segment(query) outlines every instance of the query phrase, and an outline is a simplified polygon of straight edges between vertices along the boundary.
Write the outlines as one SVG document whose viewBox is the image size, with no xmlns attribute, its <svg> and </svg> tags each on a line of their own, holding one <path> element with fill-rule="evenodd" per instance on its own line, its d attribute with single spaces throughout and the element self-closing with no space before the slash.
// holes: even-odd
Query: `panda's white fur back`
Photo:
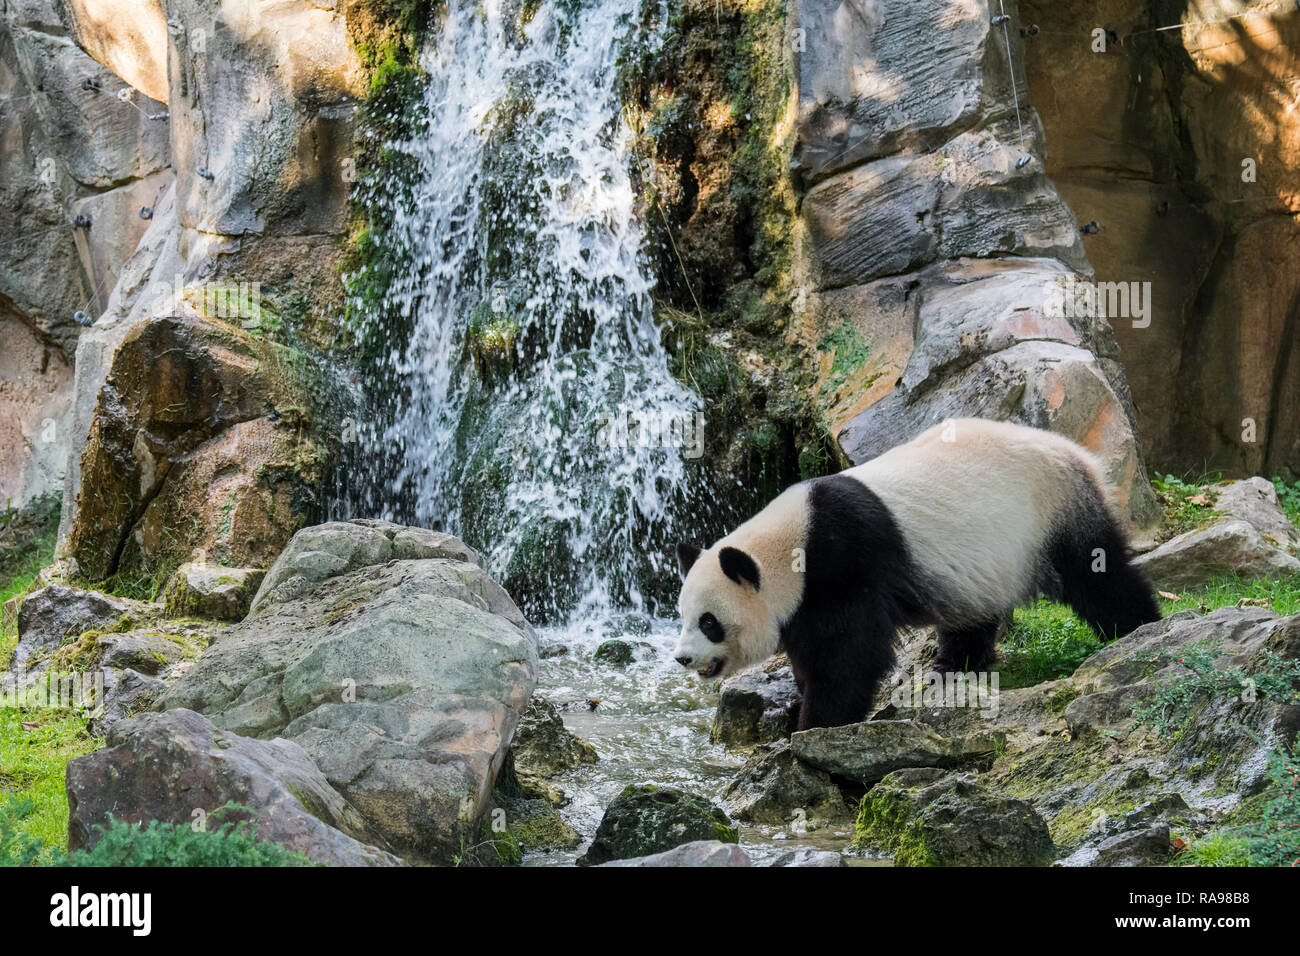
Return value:
<svg viewBox="0 0 1300 956">
<path fill-rule="evenodd" d="M 862 482 L 883 501 L 897 521 L 916 566 L 927 576 L 941 606 L 935 608 L 950 625 L 979 620 L 1004 608 L 989 608 L 990 596 L 996 595 L 1009 606 L 1034 596 L 1039 551 L 1055 520 L 1069 508 L 1083 472 L 1100 488 L 1104 487 L 1097 462 L 1083 448 L 1059 435 L 1014 424 L 976 419 L 953 419 L 932 428 L 916 438 L 842 474 Z"/>
</svg>

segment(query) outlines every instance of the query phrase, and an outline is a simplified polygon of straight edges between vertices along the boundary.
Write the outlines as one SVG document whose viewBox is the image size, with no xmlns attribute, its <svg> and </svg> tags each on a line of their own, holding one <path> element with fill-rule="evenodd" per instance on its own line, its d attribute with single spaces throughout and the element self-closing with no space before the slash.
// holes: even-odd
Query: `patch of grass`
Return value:
<svg viewBox="0 0 1300 956">
<path fill-rule="evenodd" d="M 1261 606 L 1269 608 L 1284 616 L 1300 613 L 1300 578 L 1285 578 L 1244 581 L 1234 575 L 1216 579 L 1204 587 L 1180 592 L 1177 601 L 1160 600 L 1162 613 L 1166 616 L 1185 610 L 1210 610 L 1230 606 Z"/>
<path fill-rule="evenodd" d="M 1251 865 L 1250 839 L 1237 831 L 1213 831 L 1195 840 L 1184 852 L 1175 857 L 1175 864 L 1203 867 L 1234 867 Z"/>
<path fill-rule="evenodd" d="M 59 509 L 57 502 L 42 504 L 40 514 L 32 514 L 30 509 L 23 511 L 7 508 L 0 516 L 0 605 L 12 598 L 19 597 L 30 591 L 40 570 L 53 562 L 57 540 Z M 18 639 L 15 619 L 0 625 L 0 671 L 7 669 Z"/>
<path fill-rule="evenodd" d="M 1032 606 L 1015 610 L 1013 624 L 1006 631 L 1001 640 L 1000 686 L 1004 689 L 1024 687 L 1070 675 L 1086 659 L 1102 647 L 1103 641 L 1067 607 L 1041 599 Z"/>
<path fill-rule="evenodd" d="M 1273 484 L 1278 495 L 1279 503 L 1287 517 L 1293 524 L 1300 526 L 1300 481 L 1288 482 L 1281 477 L 1273 478 Z"/>
<path fill-rule="evenodd" d="M 62 846 L 67 840 L 68 810 L 65 792 L 66 767 L 70 760 L 98 749 L 102 742 L 87 731 L 85 718 L 76 712 L 45 709 L 0 708 L 0 809 L 16 819 L 14 828 L 19 837 L 39 841 L 46 848 Z M 38 724 L 34 729 L 24 729 L 23 722 Z M 16 812 L 19 804 L 27 808 L 24 813 Z M 49 853 L 43 850 L 40 859 L 48 859 Z"/>
<path fill-rule="evenodd" d="M 1156 535 L 1157 541 L 1163 542 L 1204 525 L 1219 514 L 1213 506 L 1218 494 L 1209 485 L 1220 480 L 1221 475 L 1205 475 L 1186 481 L 1171 474 L 1162 476 L 1158 475 L 1152 480 L 1153 489 L 1164 511 L 1162 526 Z"/>
</svg>

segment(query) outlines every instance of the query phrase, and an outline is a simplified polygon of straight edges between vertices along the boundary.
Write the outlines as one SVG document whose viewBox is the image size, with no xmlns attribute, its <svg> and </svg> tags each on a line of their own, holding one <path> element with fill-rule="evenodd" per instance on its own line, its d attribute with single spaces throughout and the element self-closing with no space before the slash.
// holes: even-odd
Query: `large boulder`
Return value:
<svg viewBox="0 0 1300 956">
<path fill-rule="evenodd" d="M 1069 279 L 1069 270 L 1051 259 L 1037 259 L 949 262 L 915 273 L 908 298 L 890 300 L 894 309 L 911 317 L 909 321 L 871 320 L 878 328 L 866 336 L 873 348 L 891 348 L 879 333 L 891 329 L 908 356 L 904 365 L 886 378 L 894 387 L 838 427 L 838 442 L 852 461 L 862 463 L 952 417 L 977 417 L 1010 420 L 1059 433 L 1084 445 L 1101 459 L 1120 505 L 1138 525 L 1153 519 L 1157 507 L 1145 476 L 1110 329 L 1102 318 L 1066 318 L 1055 313 L 1049 289 Z"/>
<path fill-rule="evenodd" d="M 179 709 L 160 714 L 143 714 L 117 724 L 104 749 L 69 762 L 66 785 L 70 816 L 68 849 L 72 850 L 91 848 L 99 839 L 95 826 L 107 823 L 109 816 L 127 823 L 146 823 L 153 820 L 190 825 L 232 801 L 252 810 L 259 838 L 286 846 L 318 862 L 339 866 L 371 866 L 400 865 L 398 858 L 372 845 L 361 816 L 329 783 L 299 746 L 284 740 L 257 741 L 224 731 L 199 714 Z"/>
<path fill-rule="evenodd" d="M 1005 738 L 1001 733 L 978 733 L 949 737 L 942 736 L 926 725 L 913 720 L 880 720 L 797 732 L 791 737 L 790 746 L 792 754 L 804 763 L 869 787 L 893 771 L 906 768 L 952 768 L 991 760 Z"/>
<path fill-rule="evenodd" d="M 609 805 L 585 854 L 577 860 L 578 866 L 597 865 L 617 859 L 626 859 L 659 853 L 687 843 L 706 840 L 737 843 L 738 835 L 726 813 L 705 799 L 679 790 L 648 785 L 629 785 Z"/>
<path fill-rule="evenodd" d="M 898 771 L 887 776 L 863 797 L 856 842 L 860 848 L 889 852 L 898 866 L 1026 866 L 1050 864 L 1056 852 L 1046 823 L 1030 803 L 993 794 L 967 774 L 947 774 L 941 770 L 929 768 Z"/>
<path fill-rule="evenodd" d="M 446 544 L 437 538 L 394 559 L 399 539 L 419 538 L 394 524 L 367 521 L 326 524 L 300 531 L 266 575 L 250 616 L 228 630 L 170 690 L 159 706 L 198 710 L 224 730 L 261 739 L 283 737 L 302 746 L 334 786 L 362 815 L 369 829 L 403 857 L 445 862 L 476 842 L 494 783 L 536 681 L 535 635 L 507 594 L 476 564 L 444 556 Z"/>
<path fill-rule="evenodd" d="M 304 359 L 233 324 L 187 309 L 184 314 L 138 322 L 116 350 L 106 386 L 101 390 L 80 466 L 81 490 L 65 548 L 92 580 L 125 570 L 151 571 L 197 558 L 238 567 L 268 567 L 301 523 L 317 515 L 327 451 L 319 436 L 329 423 L 316 417 L 318 388 Z"/>
</svg>

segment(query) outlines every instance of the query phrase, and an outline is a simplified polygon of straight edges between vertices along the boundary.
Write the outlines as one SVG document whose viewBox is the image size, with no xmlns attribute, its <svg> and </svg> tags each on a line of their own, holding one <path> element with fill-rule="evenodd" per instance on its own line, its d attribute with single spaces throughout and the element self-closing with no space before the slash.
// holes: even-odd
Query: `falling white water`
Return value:
<svg viewBox="0 0 1300 956">
<path fill-rule="evenodd" d="M 387 307 L 410 319 L 411 341 L 395 344 L 387 359 L 402 390 L 396 417 L 372 437 L 385 448 L 401 450 L 389 492 L 388 512 L 456 532 L 487 552 L 494 573 L 524 579 L 543 594 L 523 597 L 533 610 L 561 617 L 579 599 L 589 607 L 644 606 L 638 582 L 661 568 L 666 537 L 686 493 L 688 467 L 668 436 L 633 430 L 629 447 L 604 447 L 598 437 L 609 420 L 694 423 L 699 401 L 670 375 L 655 323 L 632 178 L 633 138 L 621 112 L 617 75 L 619 47 L 632 30 L 625 0 L 543 2 L 530 18 L 496 1 L 452 0 L 423 64 L 428 76 L 422 132 L 410 141 L 391 145 L 419 166 L 412 196 L 389 209 L 390 242 L 414 263 L 389 288 Z M 502 364 L 496 373 L 469 359 L 476 348 Z"/>
</svg>

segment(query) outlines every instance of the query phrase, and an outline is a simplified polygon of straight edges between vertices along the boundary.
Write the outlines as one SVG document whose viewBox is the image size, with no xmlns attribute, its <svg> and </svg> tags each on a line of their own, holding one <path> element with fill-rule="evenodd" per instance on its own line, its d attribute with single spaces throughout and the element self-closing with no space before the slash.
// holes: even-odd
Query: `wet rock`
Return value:
<svg viewBox="0 0 1300 956">
<path fill-rule="evenodd" d="M 35 663 L 32 656 L 46 657 L 60 646 L 66 638 L 91 630 L 100 630 L 114 627 L 126 616 L 140 609 L 140 602 L 132 602 L 93 591 L 88 591 L 57 584 L 53 584 L 28 594 L 22 601 L 17 615 L 19 639 L 11 663 L 15 671 Z"/>
<path fill-rule="evenodd" d="M 805 848 L 784 851 L 776 856 L 769 865 L 773 867 L 802 867 L 833 868 L 844 867 L 848 865 L 842 854 L 831 851 L 818 851 Z"/>
<path fill-rule="evenodd" d="M 1045 821 L 1028 802 L 995 795 L 968 774 L 949 774 L 934 768 L 898 771 L 888 775 L 865 795 L 859 817 L 856 846 L 889 852 L 898 866 L 1032 866 L 1048 864 L 1056 853 Z"/>
<path fill-rule="evenodd" d="M 368 843 L 366 828 L 356 810 L 332 788 L 301 747 L 284 740 L 258 741 L 223 731 L 198 714 L 180 709 L 161 714 L 143 714 L 118 723 L 105 748 L 68 763 L 67 792 L 70 813 L 69 850 L 92 847 L 99 837 L 93 826 L 107 822 L 107 813 L 125 822 L 160 821 L 191 824 L 196 810 L 209 814 L 232 800 L 253 810 L 259 837 L 301 852 L 319 862 L 340 866 L 400 865 L 394 856 Z"/>
<path fill-rule="evenodd" d="M 703 798 L 671 788 L 629 785 L 608 806 L 586 853 L 577 860 L 578 865 L 596 865 L 617 859 L 631 859 L 661 852 L 695 841 L 707 840 L 736 843 L 738 835 L 726 813 Z"/>
<path fill-rule="evenodd" d="M 193 563 L 188 563 L 181 566 L 170 579 L 162 596 L 167 615 L 175 617 L 203 617 L 226 621 L 239 621 L 246 615 L 266 572 L 260 569 L 231 568 Z"/>
<path fill-rule="evenodd" d="M 401 529 L 350 522 L 325 524 L 299 532 L 267 574 L 248 618 L 229 628 L 171 688 L 159 706 L 188 708 L 206 714 L 222 729 L 256 738 L 283 737 L 302 745 L 332 784 L 364 817 L 367 827 L 403 857 L 446 862 L 477 842 L 493 785 L 536 680 L 535 635 L 507 594 L 478 565 L 448 558 L 393 560 L 391 540 Z"/>
<path fill-rule="evenodd" d="M 804 819 L 843 819 L 852 815 L 839 789 L 826 772 L 801 761 L 794 754 L 789 743 L 782 741 L 766 752 L 756 754 L 723 793 L 723 804 L 734 818 L 742 821 L 775 824 L 786 824 L 801 812 Z"/>
<path fill-rule="evenodd" d="M 554 705 L 541 696 L 534 694 L 518 726 L 511 746 L 516 772 L 523 777 L 548 777 L 599 759 L 593 746 L 567 729 Z"/>
<path fill-rule="evenodd" d="M 1114 867 L 1149 866 L 1163 865 L 1168 862 L 1172 851 L 1169 825 L 1160 824 L 1145 830 L 1125 833 L 1104 840 L 1098 847 L 1091 865 Z"/>
<path fill-rule="evenodd" d="M 542 646 L 539 650 L 539 659 L 548 659 L 563 656 L 569 653 L 569 649 L 566 645 L 560 644 L 548 644 Z"/>
<path fill-rule="evenodd" d="M 524 855 L 531 852 L 572 849 L 581 842 L 581 835 L 564 821 L 551 802 L 543 799 L 523 797 L 504 798 L 498 797 L 486 820 L 476 859 L 479 863 L 513 865 L 521 862 Z"/>
<path fill-rule="evenodd" d="M 723 681 L 718 704 L 710 731 L 710 739 L 731 746 L 746 746 L 775 740 L 789 736 L 797 725 L 798 711 L 801 698 L 792 671 L 781 654 L 758 667 L 750 668 Z"/>
<path fill-rule="evenodd" d="M 1134 563 L 1143 569 L 1157 588 L 1172 591 L 1203 586 L 1216 577 L 1234 575 L 1245 581 L 1300 575 L 1300 560 L 1269 541 L 1249 522 L 1235 518 L 1215 522 L 1210 527 L 1184 533 L 1136 559 Z"/>
<path fill-rule="evenodd" d="M 599 864 L 606 867 L 747 867 L 752 865 L 749 855 L 736 844 L 714 840 L 693 841 L 656 854 L 626 859 L 616 860 Z"/>
<path fill-rule="evenodd" d="M 626 641 L 614 639 L 603 642 L 594 650 L 593 658 L 600 662 L 614 666 L 624 667 L 634 662 L 635 658 L 633 646 Z"/>
<path fill-rule="evenodd" d="M 924 724 L 911 720 L 881 720 L 828 728 L 817 728 L 795 733 L 791 739 L 791 752 L 800 760 L 834 775 L 844 777 L 864 785 L 874 784 L 893 771 L 907 768 L 930 767 L 952 768 L 991 758 L 1006 737 L 999 733 L 981 733 L 952 737 L 943 737 Z"/>
</svg>

